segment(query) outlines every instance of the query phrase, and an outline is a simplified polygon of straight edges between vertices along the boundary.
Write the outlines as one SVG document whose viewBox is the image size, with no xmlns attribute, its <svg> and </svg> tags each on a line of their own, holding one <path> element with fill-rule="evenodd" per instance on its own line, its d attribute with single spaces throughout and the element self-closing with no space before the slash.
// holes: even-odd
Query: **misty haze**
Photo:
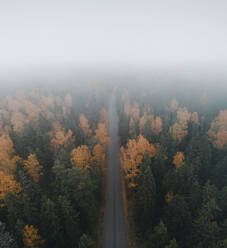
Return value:
<svg viewBox="0 0 227 248">
<path fill-rule="evenodd" d="M 223 0 L 171 0 L 111 1 L 97 0 L 39 0 L 1 0 L 0 5 L 0 237 L 0 248 L 227 248 L 227 55 L 227 2 Z"/>
</svg>

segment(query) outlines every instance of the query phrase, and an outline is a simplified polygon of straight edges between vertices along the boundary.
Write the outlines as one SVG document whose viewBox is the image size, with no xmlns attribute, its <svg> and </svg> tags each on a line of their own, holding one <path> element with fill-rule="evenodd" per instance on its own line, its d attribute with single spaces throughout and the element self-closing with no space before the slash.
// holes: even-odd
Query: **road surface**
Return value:
<svg viewBox="0 0 227 248">
<path fill-rule="evenodd" d="M 116 108 L 115 97 L 113 96 L 111 97 L 109 110 L 110 120 L 109 132 L 110 140 L 108 156 L 108 164 L 107 181 L 106 204 L 106 216 L 105 231 L 104 248 L 126 248 L 126 236 L 124 216 L 124 212 L 122 194 L 122 186 L 120 168 L 119 152 L 120 150 L 118 134 L 118 117 L 116 112 Z"/>
</svg>

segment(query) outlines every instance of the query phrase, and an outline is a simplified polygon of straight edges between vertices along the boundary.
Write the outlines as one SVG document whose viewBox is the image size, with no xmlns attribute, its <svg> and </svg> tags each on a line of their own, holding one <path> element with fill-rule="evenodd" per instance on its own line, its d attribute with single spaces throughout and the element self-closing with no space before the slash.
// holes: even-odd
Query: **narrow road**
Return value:
<svg viewBox="0 0 227 248">
<path fill-rule="evenodd" d="M 126 248 L 126 234 L 124 216 L 124 212 L 122 194 L 122 186 L 120 168 L 119 152 L 120 150 L 118 134 L 118 115 L 117 117 L 115 98 L 114 96 L 111 97 L 109 110 L 110 120 L 109 132 L 110 140 L 108 158 L 107 186 L 106 199 L 106 216 L 105 233 L 104 248 Z"/>
</svg>

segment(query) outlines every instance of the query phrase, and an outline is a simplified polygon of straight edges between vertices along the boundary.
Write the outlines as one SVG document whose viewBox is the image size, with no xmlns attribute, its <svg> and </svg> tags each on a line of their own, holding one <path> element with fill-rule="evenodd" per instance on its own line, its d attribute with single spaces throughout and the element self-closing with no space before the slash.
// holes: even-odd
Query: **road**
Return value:
<svg viewBox="0 0 227 248">
<path fill-rule="evenodd" d="M 116 101 L 114 96 L 111 97 L 109 111 L 110 119 L 109 132 L 110 140 L 108 156 L 108 165 L 107 180 L 106 203 L 106 214 L 105 231 L 104 248 L 126 248 L 126 233 L 125 224 L 123 203 L 122 194 L 122 186 L 119 155 L 120 149 L 118 134 L 118 118 L 116 110 Z"/>
</svg>

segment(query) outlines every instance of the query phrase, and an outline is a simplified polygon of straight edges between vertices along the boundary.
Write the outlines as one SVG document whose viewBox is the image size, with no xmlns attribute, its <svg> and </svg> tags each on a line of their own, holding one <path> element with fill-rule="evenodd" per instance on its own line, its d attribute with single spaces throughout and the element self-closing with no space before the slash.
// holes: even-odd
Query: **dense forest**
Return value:
<svg viewBox="0 0 227 248">
<path fill-rule="evenodd" d="M 0 98 L 0 248 L 65 248 L 103 248 L 103 237 L 105 218 L 105 198 L 106 178 L 109 137 L 109 102 L 112 95 L 116 97 L 116 105 L 119 119 L 120 157 L 128 248 L 216 248 L 227 247 L 227 106 L 225 87 L 199 87 L 195 84 L 164 84 L 142 82 L 135 84 L 117 82 L 115 83 L 95 83 L 67 84 L 59 86 L 49 85 L 23 87 L 23 86 L 2 91 Z"/>
<path fill-rule="evenodd" d="M 108 134 L 108 109 L 107 93 L 104 88 L 98 85 L 88 87 L 78 86 L 65 88 L 61 87 L 31 87 L 27 89 L 21 88 L 2 94 L 0 105 L 0 243 L 0 248 L 33 247 L 78 247 L 82 248 L 89 247 L 98 247 L 97 242 L 100 228 L 99 223 L 103 201 L 103 176 L 109 139 Z"/>
<path fill-rule="evenodd" d="M 118 95 L 118 110 L 120 118 L 121 160 L 121 165 L 127 192 L 128 210 L 127 216 L 130 228 L 131 247 L 167 248 L 185 248 L 189 247 L 202 248 L 214 248 L 227 247 L 227 155 L 226 151 L 227 143 L 227 112 L 226 91 L 225 87 L 216 87 L 204 84 L 205 87 L 199 87 L 195 85 L 177 84 L 168 88 L 162 87 L 138 86 L 122 88 Z"/>
</svg>

